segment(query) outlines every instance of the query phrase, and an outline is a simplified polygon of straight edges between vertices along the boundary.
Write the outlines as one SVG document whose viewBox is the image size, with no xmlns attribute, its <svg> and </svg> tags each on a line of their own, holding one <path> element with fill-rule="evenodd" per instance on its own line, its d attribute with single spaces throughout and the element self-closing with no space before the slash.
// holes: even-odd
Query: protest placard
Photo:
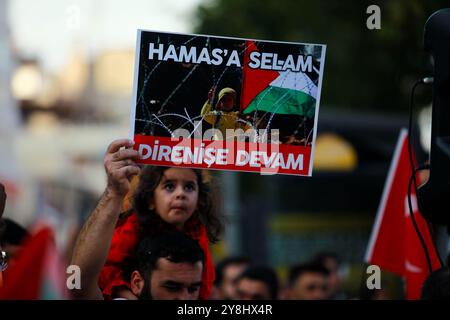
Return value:
<svg viewBox="0 0 450 320">
<path fill-rule="evenodd" d="M 139 30 L 137 38 L 134 89 L 131 117 L 131 137 L 136 142 L 135 147 L 142 155 L 141 162 L 146 164 L 254 172 L 269 174 L 277 173 L 310 176 L 312 172 L 313 151 L 316 134 L 326 45 L 280 42 L 198 35 L 174 34 Z"/>
</svg>

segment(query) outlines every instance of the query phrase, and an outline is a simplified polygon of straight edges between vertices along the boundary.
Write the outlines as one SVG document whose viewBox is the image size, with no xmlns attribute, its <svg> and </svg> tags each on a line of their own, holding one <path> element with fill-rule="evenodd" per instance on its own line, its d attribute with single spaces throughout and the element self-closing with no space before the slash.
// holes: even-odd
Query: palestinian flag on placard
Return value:
<svg viewBox="0 0 450 320">
<path fill-rule="evenodd" d="M 67 292 L 65 288 L 65 271 L 54 241 L 53 231 L 47 226 L 41 226 L 33 235 L 26 239 L 16 257 L 14 261 L 4 273 L 3 281 L 3 285 L 0 289 L 0 300 L 58 300 L 67 298 Z"/>
<path fill-rule="evenodd" d="M 261 111 L 279 114 L 305 116 L 309 118 L 313 118 L 315 114 L 315 109 L 317 93 L 317 87 L 305 72 L 281 71 L 254 69 L 248 67 L 250 53 L 258 49 L 253 41 L 246 41 L 246 47 L 244 57 L 243 80 L 243 86 L 241 98 L 241 112 L 248 114 L 255 111 Z"/>
</svg>

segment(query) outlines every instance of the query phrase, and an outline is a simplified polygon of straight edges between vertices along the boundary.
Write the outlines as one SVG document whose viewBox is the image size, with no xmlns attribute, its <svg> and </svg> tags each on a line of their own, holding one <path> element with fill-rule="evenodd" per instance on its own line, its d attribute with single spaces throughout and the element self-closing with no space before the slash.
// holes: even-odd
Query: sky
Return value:
<svg viewBox="0 0 450 320">
<path fill-rule="evenodd" d="M 195 7 L 203 0 L 67 0 L 15 0 L 9 2 L 9 19 L 12 37 L 14 45 L 20 54 L 30 58 L 38 58 L 44 68 L 51 71 L 59 69 L 67 60 L 70 53 L 75 49 L 82 50 L 85 54 L 94 55 L 111 48 L 135 48 L 136 30 L 141 29 L 187 33 L 192 32 Z"/>
</svg>

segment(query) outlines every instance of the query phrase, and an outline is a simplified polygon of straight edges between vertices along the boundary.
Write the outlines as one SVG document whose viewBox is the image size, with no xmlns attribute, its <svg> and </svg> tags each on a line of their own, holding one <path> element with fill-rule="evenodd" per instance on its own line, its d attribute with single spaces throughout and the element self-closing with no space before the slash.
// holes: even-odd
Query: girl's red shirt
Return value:
<svg viewBox="0 0 450 320">
<path fill-rule="evenodd" d="M 137 247 L 139 239 L 139 222 L 136 214 L 133 213 L 126 217 L 120 218 L 115 228 L 108 257 L 99 277 L 98 284 L 103 293 L 105 299 L 112 299 L 112 294 L 114 289 L 120 287 L 130 288 L 130 283 L 126 280 L 125 269 L 135 263 L 135 251 Z M 191 218 L 186 222 L 184 230 L 185 234 L 197 241 L 204 253 L 204 262 L 202 276 L 202 282 L 199 294 L 199 299 L 206 300 L 210 297 L 215 277 L 215 271 L 210 252 L 209 246 L 209 242 L 205 226 L 196 218 Z"/>
</svg>

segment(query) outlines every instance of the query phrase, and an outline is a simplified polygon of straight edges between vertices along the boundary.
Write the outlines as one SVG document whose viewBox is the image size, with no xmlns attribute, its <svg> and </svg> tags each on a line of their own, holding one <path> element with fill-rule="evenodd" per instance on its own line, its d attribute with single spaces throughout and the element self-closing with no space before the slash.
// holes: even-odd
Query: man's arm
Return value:
<svg viewBox="0 0 450 320">
<path fill-rule="evenodd" d="M 0 185 L 0 219 L 2 216 L 5 208 L 7 196 L 6 194 L 4 185 L 1 182 Z"/>
<path fill-rule="evenodd" d="M 105 262 L 108 254 L 115 226 L 119 216 L 122 201 L 130 187 L 130 181 L 133 175 L 138 174 L 140 170 L 134 162 L 139 156 L 137 151 L 132 149 L 132 142 L 128 140 L 116 140 L 109 147 L 104 159 L 104 164 L 108 179 L 107 187 L 98 204 L 85 223 L 77 239 L 72 258 L 71 264 L 79 266 L 81 273 L 81 290 L 74 289 L 73 292 L 74 297 L 80 299 L 102 299 L 102 294 L 97 284 L 98 277 Z"/>
<path fill-rule="evenodd" d="M 7 195 L 6 194 L 4 186 L 1 182 L 0 184 L 0 243 L 1 244 L 4 231 L 5 227 L 5 224 L 2 218 L 6 202 Z M 0 245 L 0 287 L 4 286 L 3 285 L 3 280 L 2 269 L 4 262 L 3 260 L 4 258 L 2 249 Z"/>
<path fill-rule="evenodd" d="M 1 241 L 3 232 L 4 232 L 5 225 L 3 219 L 2 221 L 2 216 L 5 208 L 7 196 L 6 194 L 4 185 L 1 182 L 0 184 L 0 243 Z"/>
</svg>

